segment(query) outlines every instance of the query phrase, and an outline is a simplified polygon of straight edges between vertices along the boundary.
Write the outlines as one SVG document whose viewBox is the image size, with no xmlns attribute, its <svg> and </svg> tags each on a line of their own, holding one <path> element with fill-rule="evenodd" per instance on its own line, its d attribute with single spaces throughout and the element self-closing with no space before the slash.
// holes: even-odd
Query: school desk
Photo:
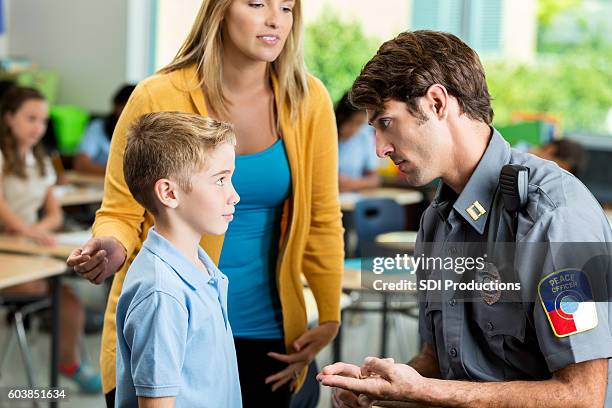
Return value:
<svg viewBox="0 0 612 408">
<path fill-rule="evenodd" d="M 50 279 L 52 300 L 52 326 L 50 352 L 50 387 L 56 387 L 59 385 L 58 376 L 59 352 L 59 312 L 61 275 L 66 271 L 66 265 L 62 261 L 46 257 L 38 256 L 31 256 L 0 253 L 0 289 L 41 279 Z M 51 400 L 50 407 L 58 407 L 58 402 Z"/>
<path fill-rule="evenodd" d="M 423 200 L 423 194 L 419 191 L 406 189 L 392 188 L 376 188 L 359 191 L 360 192 L 346 192 L 340 193 L 341 210 L 346 212 L 351 211 L 354 209 L 357 202 L 363 199 L 372 198 L 391 198 L 401 205 L 407 205 L 419 203 Z"/>
<path fill-rule="evenodd" d="M 94 204 L 98 204 L 102 202 L 104 191 L 102 186 L 67 184 L 66 185 L 54 186 L 53 190 L 56 197 L 62 207 L 70 206 Z"/>
<path fill-rule="evenodd" d="M 99 175 L 83 173 L 72 170 L 68 170 L 63 172 L 63 176 L 68 183 L 76 185 L 97 186 L 103 187 L 104 183 L 104 175 Z"/>
<path fill-rule="evenodd" d="M 58 245 L 53 246 L 41 245 L 26 237 L 0 234 L 0 251 L 3 252 L 17 253 L 35 255 L 46 255 L 65 260 L 77 245 L 72 245 L 59 243 Z"/>
<path fill-rule="evenodd" d="M 402 252 L 407 252 L 411 253 L 414 251 L 416 240 L 417 235 L 417 231 L 394 231 L 396 232 L 391 232 L 380 234 L 375 237 L 375 242 L 381 246 L 390 249 L 396 250 Z"/>
</svg>

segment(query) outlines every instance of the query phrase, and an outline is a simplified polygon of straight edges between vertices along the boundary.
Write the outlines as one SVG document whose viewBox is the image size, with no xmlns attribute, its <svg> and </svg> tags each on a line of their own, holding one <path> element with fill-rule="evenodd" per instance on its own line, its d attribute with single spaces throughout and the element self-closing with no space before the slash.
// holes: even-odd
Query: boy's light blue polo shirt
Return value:
<svg viewBox="0 0 612 408">
<path fill-rule="evenodd" d="M 227 302 L 228 280 L 219 270 L 205 252 L 199 247 L 199 258 L 208 269 L 210 276 L 206 274 L 184 256 L 168 241 L 151 228 L 141 250 L 134 260 L 127 273 L 117 307 L 117 372 L 116 407 L 138 407 L 138 396 L 149 397 L 176 396 L 176 407 L 242 407 L 237 364 L 232 332 L 227 316 Z"/>
</svg>

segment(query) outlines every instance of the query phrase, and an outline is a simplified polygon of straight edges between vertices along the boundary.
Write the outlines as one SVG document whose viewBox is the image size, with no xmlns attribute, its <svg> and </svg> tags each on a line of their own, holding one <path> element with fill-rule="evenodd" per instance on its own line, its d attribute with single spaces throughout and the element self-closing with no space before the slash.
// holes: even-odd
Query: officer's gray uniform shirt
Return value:
<svg viewBox="0 0 612 408">
<path fill-rule="evenodd" d="M 556 336 L 541 304 L 533 297 L 530 302 L 504 302 L 505 291 L 500 300 L 490 305 L 483 300 L 470 302 L 458 301 L 456 294 L 445 292 L 445 299 L 432 295 L 432 291 L 421 291 L 420 297 L 421 302 L 419 328 L 423 341 L 435 346 L 442 378 L 486 381 L 550 379 L 553 372 L 572 364 L 595 359 L 612 357 L 612 302 L 596 302 L 598 323 L 595 328 L 565 337 Z M 462 192 L 458 195 L 442 182 L 434 200 L 422 217 L 415 254 L 430 257 L 451 257 L 468 256 L 465 242 L 486 243 L 489 225 L 488 220 L 492 207 L 501 169 L 506 164 L 518 164 L 529 167 L 529 201 L 525 210 L 519 214 L 516 236 L 507 213 L 495 228 L 496 241 L 527 243 L 586 242 L 612 242 L 612 231 L 603 211 L 592 195 L 579 180 L 553 163 L 512 149 L 497 131 L 493 130 L 489 146 Z M 538 283 L 541 278 L 563 267 L 572 267 L 571 255 L 542 258 L 516 255 L 515 264 L 523 288 Z M 612 407 L 612 360 L 608 360 L 608 383 L 606 406 Z M 438 279 L 441 272 L 421 269 L 417 273 L 418 279 Z M 612 278 L 608 275 L 603 282 L 594 282 L 612 292 Z M 447 278 L 461 281 L 461 275 L 451 273 Z"/>
</svg>

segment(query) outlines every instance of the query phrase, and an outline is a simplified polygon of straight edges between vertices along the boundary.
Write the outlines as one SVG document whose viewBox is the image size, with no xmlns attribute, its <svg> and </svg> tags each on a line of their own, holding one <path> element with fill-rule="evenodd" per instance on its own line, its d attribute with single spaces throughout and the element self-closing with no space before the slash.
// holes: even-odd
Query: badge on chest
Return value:
<svg viewBox="0 0 612 408">
<path fill-rule="evenodd" d="M 492 262 L 485 262 L 484 267 L 477 270 L 476 277 L 478 282 L 482 284 L 482 289 L 479 291 L 485 303 L 491 305 L 499 301 L 501 296 L 501 292 L 500 288 L 501 278 L 498 268 Z"/>
</svg>

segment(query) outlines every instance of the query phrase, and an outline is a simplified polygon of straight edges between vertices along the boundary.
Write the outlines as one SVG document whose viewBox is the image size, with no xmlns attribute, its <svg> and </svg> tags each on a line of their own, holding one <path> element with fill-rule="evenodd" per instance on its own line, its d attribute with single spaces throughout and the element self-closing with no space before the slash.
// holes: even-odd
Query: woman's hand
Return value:
<svg viewBox="0 0 612 408">
<path fill-rule="evenodd" d="M 44 228 L 37 225 L 32 225 L 23 231 L 23 235 L 33 240 L 42 245 L 53 246 L 57 244 L 57 241 L 53 233 Z"/>
<path fill-rule="evenodd" d="M 325 322 L 312 329 L 308 330 L 293 343 L 293 348 L 297 351 L 290 354 L 283 354 L 272 352 L 268 353 L 268 356 L 280 361 L 287 363 L 288 367 L 277 373 L 266 378 L 265 383 L 268 384 L 272 383 L 272 391 L 274 391 L 288 382 L 297 380 L 300 372 L 307 367 L 319 352 L 323 348 L 333 340 L 338 332 L 339 326 L 339 322 Z"/>
<path fill-rule="evenodd" d="M 126 251 L 122 244 L 115 238 L 111 237 L 91 238 L 85 245 L 72 251 L 67 260 L 67 265 L 74 268 L 75 272 L 80 274 L 91 282 L 97 284 L 101 283 L 110 276 L 117 272 L 126 259 Z"/>
</svg>

